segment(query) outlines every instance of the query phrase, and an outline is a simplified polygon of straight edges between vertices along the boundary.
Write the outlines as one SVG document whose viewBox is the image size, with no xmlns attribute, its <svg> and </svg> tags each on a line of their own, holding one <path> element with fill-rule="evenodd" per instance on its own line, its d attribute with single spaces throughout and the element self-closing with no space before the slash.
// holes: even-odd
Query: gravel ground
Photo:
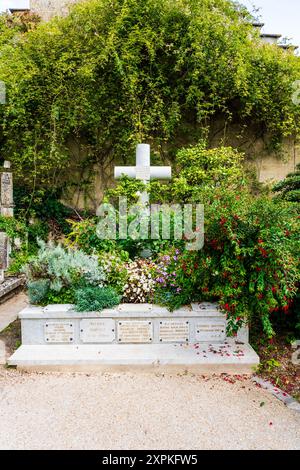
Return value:
<svg viewBox="0 0 300 470">
<path fill-rule="evenodd" d="M 291 411 L 265 391 L 257 387 L 248 379 L 241 378 L 234 383 L 218 377 L 207 378 L 189 375 L 180 376 L 145 374 L 107 374 L 99 375 L 50 373 L 28 373 L 0 368 L 0 449 L 183 449 L 300 449 L 300 414 Z"/>
</svg>

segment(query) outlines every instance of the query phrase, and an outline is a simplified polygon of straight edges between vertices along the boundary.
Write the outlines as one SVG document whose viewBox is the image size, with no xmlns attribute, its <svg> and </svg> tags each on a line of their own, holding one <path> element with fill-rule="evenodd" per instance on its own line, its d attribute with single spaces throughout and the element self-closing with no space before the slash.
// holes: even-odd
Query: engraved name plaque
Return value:
<svg viewBox="0 0 300 470">
<path fill-rule="evenodd" d="M 118 321 L 118 343 L 151 343 L 153 339 L 153 325 L 151 321 L 137 321 L 131 320 L 133 321 Z"/>
<path fill-rule="evenodd" d="M 71 321 L 63 321 L 61 322 L 46 322 L 44 325 L 44 338 L 47 343 L 70 343 L 74 342 L 74 323 Z"/>
<path fill-rule="evenodd" d="M 115 339 L 115 321 L 111 319 L 83 319 L 80 323 L 80 338 L 83 343 L 112 343 Z"/>
<path fill-rule="evenodd" d="M 202 341 L 206 342 L 213 341 L 219 341 L 221 342 L 225 340 L 226 336 L 226 327 L 225 322 L 219 321 L 211 322 L 213 321 L 206 321 L 202 320 L 195 325 L 196 330 L 195 331 L 195 337 L 196 341 Z"/>
<path fill-rule="evenodd" d="M 189 342 L 189 322 L 185 320 L 163 320 L 165 321 L 160 321 L 159 326 L 159 342 Z"/>
</svg>

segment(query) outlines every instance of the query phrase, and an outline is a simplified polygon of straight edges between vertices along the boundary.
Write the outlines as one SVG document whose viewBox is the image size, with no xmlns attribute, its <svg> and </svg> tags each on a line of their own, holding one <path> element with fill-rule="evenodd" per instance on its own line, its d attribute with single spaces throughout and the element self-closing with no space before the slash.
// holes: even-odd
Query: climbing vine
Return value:
<svg viewBox="0 0 300 470">
<path fill-rule="evenodd" d="M 44 190 L 68 187 L 73 173 L 69 170 L 103 164 L 108 158 L 128 163 L 133 156 L 135 143 L 141 140 L 151 142 L 158 161 L 174 154 L 175 150 L 195 134 L 197 138 L 215 116 L 221 114 L 228 120 L 257 124 L 278 143 L 284 137 L 297 132 L 299 125 L 299 108 L 292 103 L 292 84 L 300 75 L 299 58 L 274 46 L 262 44 L 250 23 L 251 18 L 247 11 L 228 0 L 104 0 L 90 0 L 72 7 L 69 15 L 25 30 L 14 28 L 2 19 L 0 25 L 0 79 L 6 83 L 8 100 L 6 105 L 0 107 L 0 137 L 1 155 L 12 161 L 16 182 L 40 199 Z M 79 149 L 80 159 L 73 148 Z"/>
</svg>

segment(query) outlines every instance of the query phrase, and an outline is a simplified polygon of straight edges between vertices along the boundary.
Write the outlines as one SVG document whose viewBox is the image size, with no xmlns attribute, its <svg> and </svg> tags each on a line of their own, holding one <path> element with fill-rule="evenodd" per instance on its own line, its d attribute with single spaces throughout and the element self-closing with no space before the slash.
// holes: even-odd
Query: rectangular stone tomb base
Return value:
<svg viewBox="0 0 300 470">
<path fill-rule="evenodd" d="M 24 368 L 85 368 L 108 369 L 112 368 L 149 367 L 157 369 L 157 367 L 201 370 L 227 372 L 232 368 L 237 373 L 248 373 L 260 361 L 248 342 L 248 327 L 243 327 L 235 339 L 226 338 L 226 318 L 216 304 L 202 303 L 181 308 L 171 313 L 165 308 L 150 304 L 122 304 L 113 309 L 107 309 L 100 312 L 75 312 L 72 305 L 50 305 L 46 307 L 27 307 L 20 314 L 22 334 L 22 346 L 9 358 L 9 364 Z"/>
<path fill-rule="evenodd" d="M 258 357 L 249 344 L 237 345 L 234 340 L 229 340 L 222 344 L 214 345 L 206 343 L 194 344 L 156 344 L 90 345 L 23 345 L 9 359 L 8 364 L 25 370 L 86 371 L 99 371 L 103 372 L 139 369 L 147 371 L 196 372 L 210 374 L 214 373 L 243 374 L 253 374 L 253 369 L 259 362 Z"/>
</svg>

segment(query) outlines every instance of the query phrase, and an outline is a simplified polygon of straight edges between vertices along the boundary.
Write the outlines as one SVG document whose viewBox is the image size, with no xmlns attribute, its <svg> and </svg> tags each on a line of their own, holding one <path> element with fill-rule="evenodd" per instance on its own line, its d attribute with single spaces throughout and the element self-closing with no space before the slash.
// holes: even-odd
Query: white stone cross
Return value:
<svg viewBox="0 0 300 470">
<path fill-rule="evenodd" d="M 148 184 L 151 179 L 160 179 L 171 180 L 171 167 L 167 166 L 150 166 L 150 145 L 146 144 L 138 144 L 136 150 L 136 166 L 119 166 L 115 167 L 114 171 L 114 175 L 115 179 L 118 179 L 125 175 L 130 178 L 134 178 Z M 144 191 L 140 196 L 140 204 L 147 208 L 149 202 L 149 191 Z"/>
</svg>

